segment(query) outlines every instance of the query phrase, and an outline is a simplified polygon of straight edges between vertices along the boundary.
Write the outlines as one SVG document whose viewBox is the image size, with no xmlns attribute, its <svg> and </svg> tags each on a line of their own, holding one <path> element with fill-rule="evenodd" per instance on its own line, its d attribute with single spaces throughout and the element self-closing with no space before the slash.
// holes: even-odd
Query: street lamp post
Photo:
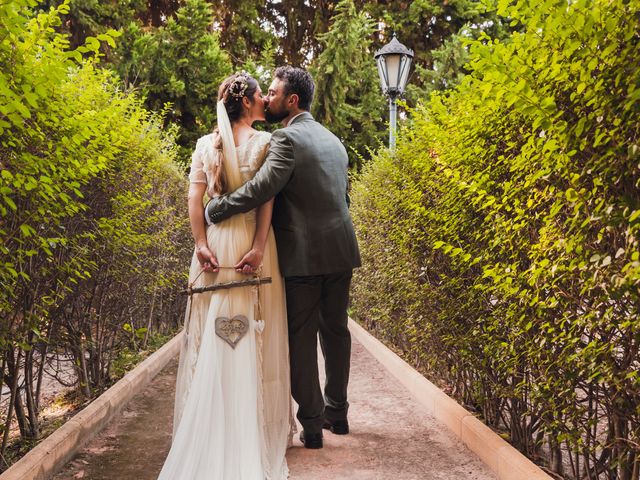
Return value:
<svg viewBox="0 0 640 480">
<path fill-rule="evenodd" d="M 390 120 L 389 143 L 389 149 L 395 149 L 396 124 L 397 110 L 397 99 L 404 93 L 408 78 L 412 61 L 414 56 L 414 52 L 398 41 L 394 33 L 391 41 L 375 53 L 382 91 L 389 99 Z"/>
</svg>

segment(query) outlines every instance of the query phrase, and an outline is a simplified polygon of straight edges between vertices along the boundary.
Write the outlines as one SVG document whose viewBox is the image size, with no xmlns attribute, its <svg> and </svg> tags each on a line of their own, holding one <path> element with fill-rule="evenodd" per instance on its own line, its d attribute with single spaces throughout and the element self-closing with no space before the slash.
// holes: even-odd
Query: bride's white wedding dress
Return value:
<svg viewBox="0 0 640 480">
<path fill-rule="evenodd" d="M 192 295 L 185 322 L 185 339 L 181 351 L 176 390 L 173 443 L 158 480 L 280 480 L 289 477 L 285 454 L 291 439 L 293 425 L 290 394 L 285 296 L 278 264 L 274 235 L 270 230 L 264 254 L 262 276 L 270 276 L 273 283 L 256 287 L 242 287 Z M 255 211 L 236 216 L 207 228 L 208 243 L 222 266 L 233 266 L 251 247 L 256 226 Z M 257 132 L 248 141 L 230 152 L 225 142 L 224 161 L 230 191 L 254 176 L 264 159 L 269 140 L 269 133 Z M 242 314 L 249 319 L 249 330 L 234 348 L 216 334 L 215 322 L 218 317 L 231 318 Z M 215 158 L 212 134 L 199 139 L 194 155 L 190 177 L 192 182 L 206 182 L 207 164 Z M 221 268 L 218 274 L 200 273 L 200 266 L 194 254 L 189 277 L 198 286 L 250 278 L 227 268 Z"/>
</svg>

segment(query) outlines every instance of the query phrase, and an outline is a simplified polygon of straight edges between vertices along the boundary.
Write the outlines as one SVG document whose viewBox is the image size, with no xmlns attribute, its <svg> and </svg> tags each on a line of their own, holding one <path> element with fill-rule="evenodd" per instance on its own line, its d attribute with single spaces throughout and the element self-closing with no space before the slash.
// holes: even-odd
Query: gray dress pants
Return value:
<svg viewBox="0 0 640 480">
<path fill-rule="evenodd" d="M 297 417 L 306 433 L 320 433 L 325 420 L 346 420 L 348 411 L 347 390 L 349 377 L 351 346 L 347 311 L 352 270 L 343 272 L 313 276 L 285 277 L 288 324 L 292 396 L 299 406 Z M 325 362 L 326 381 L 324 388 L 324 397 L 319 381 L 317 354 L 318 335 Z"/>
</svg>

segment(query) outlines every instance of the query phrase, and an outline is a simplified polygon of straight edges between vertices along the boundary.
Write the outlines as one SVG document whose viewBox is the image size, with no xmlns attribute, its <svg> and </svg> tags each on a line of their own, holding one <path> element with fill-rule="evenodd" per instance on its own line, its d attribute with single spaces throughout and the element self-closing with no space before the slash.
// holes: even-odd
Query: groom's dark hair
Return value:
<svg viewBox="0 0 640 480">
<path fill-rule="evenodd" d="M 303 110 L 309 111 L 314 97 L 315 85 L 312 77 L 310 73 L 303 69 L 289 66 L 283 66 L 277 68 L 274 73 L 275 77 L 284 82 L 284 95 L 295 94 L 299 97 L 298 107 Z"/>
</svg>

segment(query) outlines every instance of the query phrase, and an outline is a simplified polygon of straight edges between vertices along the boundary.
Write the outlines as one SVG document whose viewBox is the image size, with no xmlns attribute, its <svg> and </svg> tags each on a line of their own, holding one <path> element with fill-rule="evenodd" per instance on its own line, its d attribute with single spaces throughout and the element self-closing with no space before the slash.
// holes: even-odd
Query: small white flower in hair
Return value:
<svg viewBox="0 0 640 480">
<path fill-rule="evenodd" d="M 229 86 L 228 93 L 233 97 L 237 99 L 243 98 L 248 87 L 248 77 L 244 74 L 239 74 L 233 81 Z"/>
</svg>

